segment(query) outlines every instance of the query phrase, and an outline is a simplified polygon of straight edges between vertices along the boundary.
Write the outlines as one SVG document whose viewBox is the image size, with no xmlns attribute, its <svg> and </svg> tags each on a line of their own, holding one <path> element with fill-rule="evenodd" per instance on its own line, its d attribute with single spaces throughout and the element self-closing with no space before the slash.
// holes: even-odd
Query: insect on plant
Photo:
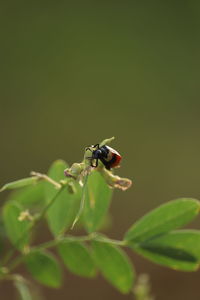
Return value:
<svg viewBox="0 0 200 300">
<path fill-rule="evenodd" d="M 116 150 L 106 145 L 104 145 L 100 147 L 99 144 L 96 144 L 86 148 L 86 152 L 88 150 L 92 152 L 92 156 L 91 157 L 87 157 L 87 159 L 91 161 L 91 166 L 94 167 L 98 167 L 98 160 L 100 159 L 104 166 L 109 170 L 112 168 L 119 166 L 119 164 L 121 160 L 122 157 L 121 156 Z M 95 165 L 93 165 L 93 160 L 97 161 Z"/>
<path fill-rule="evenodd" d="M 37 296 L 33 294 L 25 272 L 21 276 L 18 266 L 23 264 L 26 269 L 37 282 L 49 287 L 56 288 L 61 287 L 63 274 L 62 267 L 66 267 L 69 271 L 79 276 L 91 278 L 96 276 L 98 272 L 112 285 L 123 294 L 134 293 L 136 300 L 153 299 L 146 296 L 142 298 L 137 295 L 141 285 L 137 288 L 137 280 L 134 267 L 123 248 L 128 248 L 154 263 L 176 270 L 191 272 L 199 269 L 200 261 L 200 230 L 186 229 L 179 229 L 199 215 L 200 207 L 200 202 L 192 198 L 181 198 L 165 203 L 154 209 L 135 222 L 125 233 L 122 240 L 116 240 L 109 237 L 105 234 L 105 220 L 108 216 L 113 189 L 127 190 L 131 185 L 131 180 L 114 174 L 112 169 L 118 166 L 121 160 L 121 155 L 109 146 L 113 139 L 113 137 L 93 146 L 86 148 L 82 162 L 73 164 L 70 168 L 64 160 L 57 160 L 51 165 L 47 175 L 32 171 L 30 177 L 5 184 L 0 191 L 11 190 L 8 200 L 1 207 L 0 253 L 1 257 L 0 274 L 0 280 L 7 280 L 13 283 L 21 296 L 22 300 L 37 300 Z M 50 240 L 41 242 L 40 232 L 44 229 L 44 219 L 51 234 Z M 62 265 L 58 262 L 57 257 L 61 257 Z M 73 227 L 79 220 L 79 226 Z M 104 234 L 101 233 L 104 227 Z M 92 155 L 88 157 L 90 151 Z"/>
<path fill-rule="evenodd" d="M 97 168 L 98 166 L 98 161 L 100 160 L 103 164 L 107 170 L 111 170 L 111 168 L 113 168 L 118 167 L 122 157 L 121 156 L 117 151 L 107 145 L 104 145 L 105 141 L 100 144 L 92 145 L 91 146 L 86 148 L 85 150 L 87 153 L 88 149 L 91 153 L 92 151 L 92 156 L 86 156 L 85 159 L 89 161 L 92 168 Z M 79 210 L 71 228 L 73 229 L 73 228 L 79 219 L 81 215 L 84 208 L 85 194 L 85 187 L 87 183 L 89 172 L 86 172 L 84 181 L 83 188 L 82 196 Z M 94 159 L 95 161 L 95 166 L 93 163 Z M 86 163 L 85 169 L 87 169 L 87 165 Z"/>
</svg>

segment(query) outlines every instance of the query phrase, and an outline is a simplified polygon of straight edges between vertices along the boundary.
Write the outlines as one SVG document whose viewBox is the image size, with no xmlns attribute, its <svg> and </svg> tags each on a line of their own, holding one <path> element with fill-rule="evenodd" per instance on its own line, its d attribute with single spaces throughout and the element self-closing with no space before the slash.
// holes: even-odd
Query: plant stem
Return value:
<svg viewBox="0 0 200 300">
<path fill-rule="evenodd" d="M 65 187 L 66 186 L 61 186 L 57 193 L 55 195 L 48 204 L 44 208 L 40 215 L 36 218 L 35 222 L 37 222 L 37 223 L 43 219 L 43 218 L 51 206 L 53 205 L 57 198 L 63 190 Z"/>
<path fill-rule="evenodd" d="M 36 177 L 40 179 L 43 179 L 48 182 L 55 186 L 58 190 L 59 189 L 61 188 L 61 184 L 57 182 L 45 174 L 42 174 L 38 172 L 33 171 L 29 174 Z"/>
<path fill-rule="evenodd" d="M 51 248 L 59 244 L 59 243 L 64 241 L 69 242 L 73 242 L 77 241 L 78 242 L 82 242 L 89 241 L 95 239 L 96 233 L 91 233 L 93 234 L 82 236 L 75 236 L 67 235 L 59 237 L 54 240 L 44 243 L 41 244 L 37 246 L 32 248 L 31 251 L 37 250 L 40 249 L 44 249 Z"/>
<path fill-rule="evenodd" d="M 100 235 L 101 236 L 96 236 L 93 240 L 101 242 L 108 243 L 121 246 L 126 246 L 126 241 L 120 240 L 111 239 Z"/>
<path fill-rule="evenodd" d="M 63 241 L 70 242 L 82 242 L 93 241 L 91 240 L 102 242 L 120 246 L 126 246 L 126 241 L 121 240 L 123 241 L 108 238 L 98 234 L 98 233 L 95 232 L 88 235 L 82 236 L 74 236 L 68 235 L 62 236 L 48 242 L 44 243 L 41 244 L 31 248 L 29 253 L 32 253 L 36 251 L 44 249 L 48 249 L 56 246 L 61 242 L 65 242 Z M 9 271 L 11 271 L 14 269 L 24 260 L 25 256 L 26 255 L 22 254 L 16 258 L 10 265 L 9 267 Z"/>
<path fill-rule="evenodd" d="M 79 210 L 75 218 L 71 227 L 72 230 L 79 219 L 82 213 L 84 208 L 85 198 L 85 191 L 87 183 L 88 177 L 90 175 L 86 174 L 84 179 L 84 183 L 82 191 L 82 194 L 80 206 Z"/>
</svg>

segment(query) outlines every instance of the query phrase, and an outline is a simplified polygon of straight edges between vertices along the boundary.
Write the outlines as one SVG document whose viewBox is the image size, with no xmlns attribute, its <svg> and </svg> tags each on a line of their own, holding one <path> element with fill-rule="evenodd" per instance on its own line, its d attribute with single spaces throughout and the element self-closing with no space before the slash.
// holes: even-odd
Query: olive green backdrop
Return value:
<svg viewBox="0 0 200 300">
<path fill-rule="evenodd" d="M 58 158 L 66 159 L 70 164 L 81 160 L 85 146 L 96 143 L 105 138 L 115 136 L 117 140 L 111 145 L 123 155 L 122 167 L 116 172 L 133 180 L 133 187 L 126 192 L 116 191 L 111 208 L 113 219 L 113 226 L 108 232 L 110 236 L 120 239 L 128 227 L 138 218 L 157 205 L 181 196 L 200 198 L 200 87 L 199 80 L 200 58 L 200 2 L 192 0 L 182 1 L 103 1 L 16 1 L 12 0 L 0 2 L 0 74 L 0 130 L 1 134 L 0 151 L 0 184 L 28 175 L 31 170 L 45 172 L 52 161 Z M 152 264 L 138 257 L 131 255 L 138 273 L 143 272 L 150 274 L 154 292 L 158 300 L 199 299 L 200 272 L 194 273 L 183 273 L 169 270 Z M 125 296 L 121 295 L 102 279 L 92 280 L 80 279 L 66 272 L 63 288 L 59 290 L 43 289 L 44 299 L 84 299 L 111 300 L 133 299 L 131 295 Z M 6 300 L 15 299 L 15 292 L 5 283 L 0 285 L 0 296 Z M 194 225 L 198 228 L 200 224 L 198 220 Z M 0 199 L 6 199 L 3 193 Z"/>
</svg>

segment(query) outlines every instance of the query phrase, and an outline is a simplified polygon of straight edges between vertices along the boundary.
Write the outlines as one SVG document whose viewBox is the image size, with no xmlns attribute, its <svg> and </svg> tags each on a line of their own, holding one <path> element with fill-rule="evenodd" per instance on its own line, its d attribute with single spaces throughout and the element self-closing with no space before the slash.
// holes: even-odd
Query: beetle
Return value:
<svg viewBox="0 0 200 300">
<path fill-rule="evenodd" d="M 106 145 L 100 146 L 98 144 L 94 145 L 90 146 L 92 147 L 88 147 L 84 150 L 88 150 L 92 152 L 92 156 L 91 157 L 87 157 L 91 162 L 91 166 L 96 168 L 97 166 L 98 168 L 98 162 L 100 158 L 101 163 L 102 162 L 106 169 L 110 170 L 112 168 L 119 166 L 119 164 L 122 158 L 120 154 L 114 149 Z M 95 160 L 95 165 L 93 165 L 93 160 Z M 93 148 L 94 148 L 94 150 L 90 149 Z"/>
</svg>

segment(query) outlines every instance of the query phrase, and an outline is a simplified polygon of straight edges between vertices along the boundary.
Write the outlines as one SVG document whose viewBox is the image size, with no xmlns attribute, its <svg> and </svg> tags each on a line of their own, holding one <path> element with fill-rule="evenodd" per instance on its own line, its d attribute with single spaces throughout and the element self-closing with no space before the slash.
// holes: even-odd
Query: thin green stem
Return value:
<svg viewBox="0 0 200 300">
<path fill-rule="evenodd" d="M 93 239 L 93 237 L 89 235 L 85 236 L 76 237 L 68 235 L 60 237 L 57 238 L 57 239 L 49 241 L 50 242 L 43 243 L 37 246 L 31 248 L 31 252 L 40 249 L 48 249 L 57 246 L 59 243 L 64 241 L 71 242 L 77 241 L 82 242 L 89 241 Z"/>
<path fill-rule="evenodd" d="M 36 219 L 36 221 L 37 223 L 42 220 L 45 215 L 51 206 L 53 205 L 57 198 L 63 190 L 65 187 L 66 186 L 61 186 L 57 193 L 55 195 L 52 199 L 46 206 L 41 213 Z"/>
<path fill-rule="evenodd" d="M 50 183 L 56 187 L 58 189 L 62 188 L 61 187 L 61 184 L 57 182 L 48 176 L 49 175 L 38 173 L 40 172 L 37 172 L 33 171 L 29 174 L 36 177 L 39 179 L 42 179 Z"/>
<path fill-rule="evenodd" d="M 40 249 L 44 249 L 51 248 L 57 245 L 61 242 L 65 241 L 70 242 L 81 242 L 90 241 L 95 239 L 97 235 L 97 233 L 90 233 L 92 234 L 81 236 L 75 236 L 67 235 L 59 237 L 54 240 L 44 243 L 41 244 L 31 249 L 31 251 L 37 250 Z"/>
<path fill-rule="evenodd" d="M 41 244 L 31 248 L 28 254 L 32 253 L 38 250 L 44 249 L 48 249 L 57 246 L 61 241 L 65 241 L 66 240 L 68 242 L 77 241 L 82 242 L 92 240 L 94 236 L 94 234 L 89 234 L 91 235 L 76 237 L 70 236 L 66 236 L 58 237 L 57 239 L 44 243 Z M 22 263 L 25 258 L 26 255 L 25 254 L 21 254 L 14 260 L 10 263 L 9 267 L 9 271 L 11 271 L 17 267 L 20 263 Z"/>
<path fill-rule="evenodd" d="M 71 227 L 72 230 L 79 219 L 83 211 L 85 202 L 85 191 L 87 183 L 88 178 L 88 174 L 86 174 L 84 179 L 84 183 L 82 191 L 82 195 L 80 205 L 79 210 L 75 218 Z"/>
<path fill-rule="evenodd" d="M 103 236 L 95 232 L 88 235 L 80 236 L 75 236 L 67 235 L 59 237 L 57 239 L 49 241 L 50 242 L 43 243 L 31 248 L 29 254 L 39 250 L 52 248 L 57 246 L 59 243 L 64 241 L 69 242 L 79 242 L 96 241 L 100 242 L 107 243 L 120 246 L 126 246 L 126 241 L 121 240 L 123 241 L 108 238 L 108 237 Z M 22 263 L 25 257 L 26 256 L 22 254 L 19 256 L 11 263 L 9 267 L 9 271 L 11 271 L 17 267 L 20 263 Z"/>
<path fill-rule="evenodd" d="M 122 240 L 120 240 L 110 239 L 110 238 L 99 235 L 99 236 L 97 235 L 93 240 L 97 241 L 111 244 L 121 246 L 123 247 L 126 246 L 126 241 Z"/>
</svg>

